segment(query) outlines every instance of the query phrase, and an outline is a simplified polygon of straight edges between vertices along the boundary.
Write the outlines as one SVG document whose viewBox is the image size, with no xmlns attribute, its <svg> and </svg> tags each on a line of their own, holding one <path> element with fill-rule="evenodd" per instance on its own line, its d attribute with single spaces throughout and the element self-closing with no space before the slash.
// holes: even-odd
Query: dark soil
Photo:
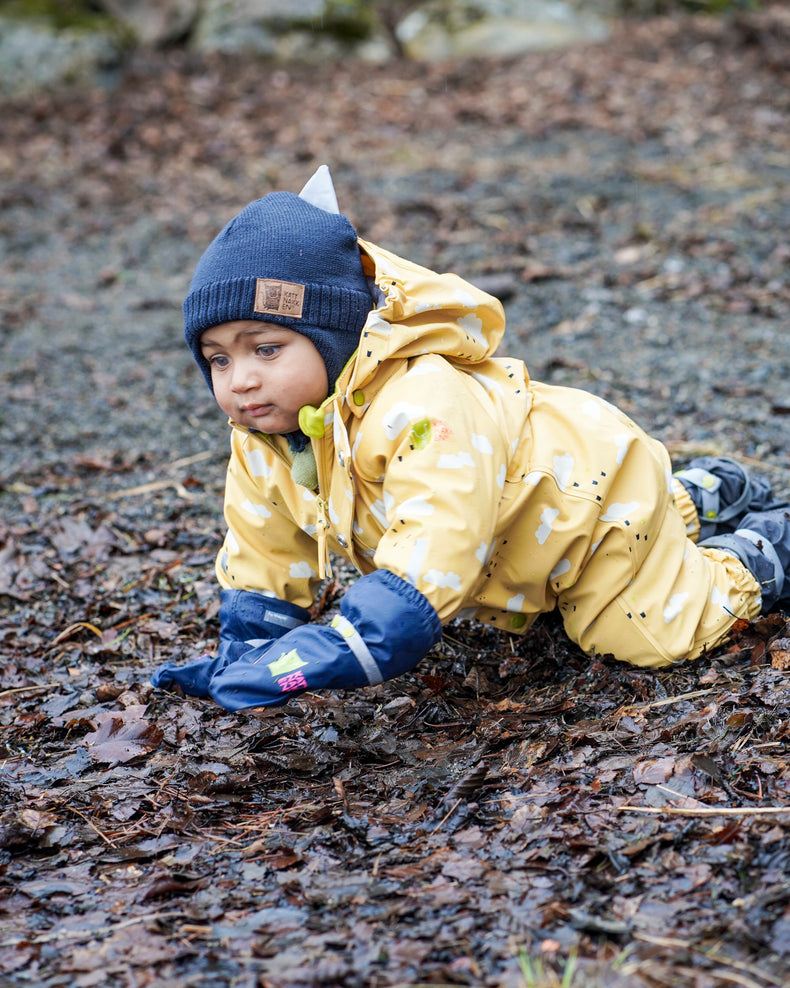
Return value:
<svg viewBox="0 0 790 988">
<path fill-rule="evenodd" d="M 231 715 L 208 703 L 151 690 L 150 670 L 212 649 L 217 629 L 212 560 L 219 539 L 227 429 L 182 341 L 179 310 L 192 267 L 215 230 L 248 201 L 275 188 L 298 190 L 320 162 L 331 164 L 342 206 L 364 236 L 437 269 L 454 269 L 504 298 L 510 326 L 506 349 L 524 358 L 535 378 L 589 388 L 624 407 L 683 460 L 700 453 L 735 454 L 786 492 L 790 486 L 790 235 L 790 18 L 783 4 L 734 21 L 666 20 L 624 25 L 607 45 L 489 64 L 280 67 L 240 60 L 201 62 L 177 52 L 135 57 L 115 89 L 38 96 L 0 106 L 0 313 L 0 510 L 0 758 L 0 983 L 11 985 L 356 985 L 781 986 L 790 966 L 790 690 L 790 626 L 781 612 L 736 631 L 731 644 L 694 663 L 655 673 L 583 657 L 551 619 L 519 641 L 461 622 L 412 674 L 373 690 L 308 696 L 280 709 Z M 332 611 L 347 573 L 315 609 Z"/>
</svg>

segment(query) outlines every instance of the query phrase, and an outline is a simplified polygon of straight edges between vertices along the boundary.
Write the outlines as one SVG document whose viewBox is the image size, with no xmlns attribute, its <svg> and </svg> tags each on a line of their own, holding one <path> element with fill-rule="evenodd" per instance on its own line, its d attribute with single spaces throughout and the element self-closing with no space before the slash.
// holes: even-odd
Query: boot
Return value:
<svg viewBox="0 0 790 988">
<path fill-rule="evenodd" d="M 788 506 L 788 502 L 775 499 L 768 482 L 765 478 L 751 477 L 745 467 L 734 460 L 724 457 L 703 456 L 691 460 L 686 468 L 674 473 L 674 477 L 685 487 L 696 507 L 700 523 L 700 541 L 724 532 L 732 532 L 740 526 L 742 516 L 749 512 L 760 512 Z"/>
<path fill-rule="evenodd" d="M 762 589 L 762 613 L 768 613 L 777 603 L 790 604 L 790 507 L 784 506 L 764 511 L 746 513 L 739 521 L 739 526 L 734 532 L 716 535 L 698 544 L 717 548 L 736 556 L 754 576 Z"/>
</svg>

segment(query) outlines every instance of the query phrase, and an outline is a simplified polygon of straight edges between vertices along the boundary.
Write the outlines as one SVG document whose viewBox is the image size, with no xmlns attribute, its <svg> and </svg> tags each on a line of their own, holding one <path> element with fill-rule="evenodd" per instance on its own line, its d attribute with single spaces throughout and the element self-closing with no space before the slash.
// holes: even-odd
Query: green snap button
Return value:
<svg viewBox="0 0 790 988">
<path fill-rule="evenodd" d="M 305 405 L 299 410 L 298 419 L 301 430 L 308 436 L 312 438 L 321 438 L 324 434 L 324 415 L 321 410 L 309 405 Z"/>
</svg>

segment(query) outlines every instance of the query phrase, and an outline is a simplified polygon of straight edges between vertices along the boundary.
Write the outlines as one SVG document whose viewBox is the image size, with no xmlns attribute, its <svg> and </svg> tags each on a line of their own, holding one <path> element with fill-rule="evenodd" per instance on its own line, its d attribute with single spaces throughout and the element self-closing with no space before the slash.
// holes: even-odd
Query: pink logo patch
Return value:
<svg viewBox="0 0 790 988">
<path fill-rule="evenodd" d="M 306 689 L 308 685 L 304 675 L 300 672 L 295 672 L 276 680 L 282 692 L 288 692 L 300 689 Z"/>
</svg>

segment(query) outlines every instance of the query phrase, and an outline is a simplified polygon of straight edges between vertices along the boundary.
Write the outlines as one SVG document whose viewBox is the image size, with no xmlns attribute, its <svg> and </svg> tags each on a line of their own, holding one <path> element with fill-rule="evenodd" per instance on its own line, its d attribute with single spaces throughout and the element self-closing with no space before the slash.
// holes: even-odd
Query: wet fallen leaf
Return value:
<svg viewBox="0 0 790 988">
<path fill-rule="evenodd" d="M 141 718 L 134 717 L 130 719 L 114 713 L 100 714 L 96 719 L 98 729 L 85 735 L 84 742 L 93 761 L 112 764 L 125 763 L 151 752 L 158 746 L 163 737 L 163 732 L 158 726 Z"/>
</svg>

